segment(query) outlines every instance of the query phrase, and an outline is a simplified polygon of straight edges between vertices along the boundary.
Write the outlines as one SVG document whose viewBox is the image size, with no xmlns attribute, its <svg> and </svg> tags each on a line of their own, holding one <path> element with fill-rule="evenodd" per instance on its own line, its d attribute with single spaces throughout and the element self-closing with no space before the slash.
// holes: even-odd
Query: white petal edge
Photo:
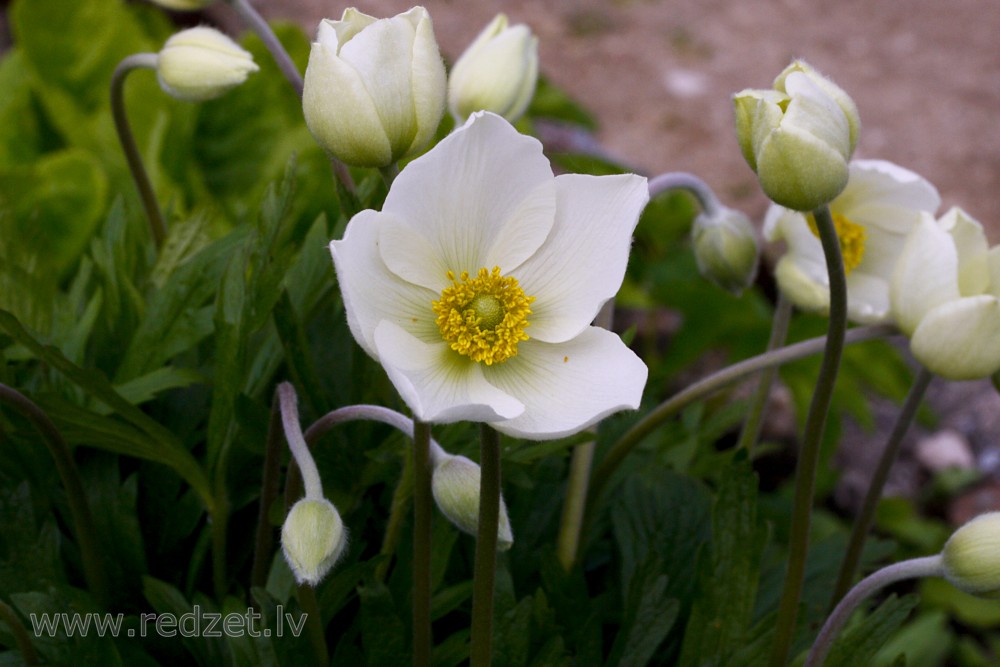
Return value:
<svg viewBox="0 0 1000 667">
<path fill-rule="evenodd" d="M 930 311 L 911 337 L 911 350 L 915 358 L 932 372 L 951 380 L 968 380 L 986 377 L 1000 370 L 1000 301 L 991 295 L 981 295 L 948 302 Z"/>
<path fill-rule="evenodd" d="M 549 342 L 561 342 L 576 336 L 592 322 L 602 304 L 617 293 L 623 281 L 634 229 L 649 197 L 646 179 L 635 175 L 593 176 L 567 174 L 555 178 L 557 205 L 555 223 L 545 243 L 512 274 L 527 294 L 535 298 L 526 333 L 534 339 Z"/>
<path fill-rule="evenodd" d="M 416 418 L 426 422 L 445 423 L 460 421 L 484 422 L 516 417 L 524 412 L 525 406 L 515 398 L 487 382 L 481 365 L 450 350 L 445 342 L 430 344 L 421 341 L 391 322 L 383 321 L 375 328 L 374 339 L 379 358 L 391 381 Z"/>
<path fill-rule="evenodd" d="M 893 319 L 904 334 L 911 335 L 929 311 L 942 304 L 959 298 L 957 254 L 951 236 L 938 225 L 930 214 L 924 213 L 918 225 L 907 238 L 890 280 L 890 300 Z"/>
<path fill-rule="evenodd" d="M 492 423 L 497 430 L 511 436 L 534 440 L 552 439 L 571 435 L 618 411 L 638 408 L 648 373 L 646 366 L 614 333 L 597 327 L 589 327 L 574 339 L 556 345 L 529 340 L 520 344 L 518 355 L 505 363 L 483 368 L 484 374 L 490 383 L 519 400 L 525 405 L 525 412 L 518 417 Z"/>
<path fill-rule="evenodd" d="M 831 204 L 831 209 L 844 215 L 854 222 L 868 226 L 880 227 L 896 233 L 907 234 L 917 220 L 917 215 L 921 210 L 934 214 L 940 205 L 940 197 L 935 187 L 920 175 L 890 162 L 882 160 L 854 160 L 849 165 L 849 178 L 847 187 Z"/>
</svg>

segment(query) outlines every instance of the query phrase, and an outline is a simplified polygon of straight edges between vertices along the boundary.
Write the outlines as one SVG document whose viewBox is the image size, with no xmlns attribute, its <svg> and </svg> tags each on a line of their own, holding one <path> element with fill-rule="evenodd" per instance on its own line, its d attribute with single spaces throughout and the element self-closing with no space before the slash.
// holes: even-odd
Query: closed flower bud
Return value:
<svg viewBox="0 0 1000 667">
<path fill-rule="evenodd" d="M 281 533 L 282 549 L 286 560 L 299 583 L 307 583 L 315 587 L 336 562 L 346 546 L 347 536 L 340 516 L 333 504 L 324 499 L 314 499 L 304 498 L 293 505 L 286 518 Z"/>
<path fill-rule="evenodd" d="M 775 79 L 774 90 L 745 90 L 734 95 L 737 134 L 744 157 L 757 174 L 764 191 L 776 204 L 799 211 L 811 211 L 829 202 L 843 190 L 848 181 L 848 163 L 855 148 L 860 128 L 860 122 L 855 104 L 844 91 L 803 62 L 795 61 Z"/>
<path fill-rule="evenodd" d="M 732 293 L 739 294 L 754 281 L 758 269 L 759 246 L 752 224 L 746 216 L 734 209 L 720 207 L 712 216 L 702 212 L 695 218 L 692 229 L 692 240 L 697 265 L 702 275 Z"/>
<path fill-rule="evenodd" d="M 526 25 L 508 26 L 508 18 L 503 14 L 498 14 L 473 42 L 456 62 L 450 74 L 448 85 L 448 102 L 450 111 L 460 125 L 473 113 L 482 110 L 491 111 L 513 122 L 525 112 L 534 94 L 538 72 L 538 40 Z"/>
<path fill-rule="evenodd" d="M 441 512 L 461 530 L 473 536 L 477 535 L 480 497 L 480 466 L 464 456 L 443 455 L 436 464 L 432 478 L 432 490 L 434 498 Z M 512 547 L 513 539 L 505 504 L 501 497 L 497 544 L 497 550 L 504 551 Z"/>
<path fill-rule="evenodd" d="M 433 137 L 444 112 L 446 89 L 446 74 L 434 35 L 430 17 L 424 8 L 417 7 L 389 19 L 375 19 L 350 7 L 339 21 L 324 20 L 320 23 L 304 78 L 303 109 L 307 125 L 319 144 L 346 164 L 370 167 L 385 167 L 424 148 Z"/>
<path fill-rule="evenodd" d="M 971 594 L 987 598 L 1000 598 L 1000 512 L 992 512 L 978 516 L 958 529 L 945 544 L 941 555 L 944 568 L 944 576 L 957 588 Z"/>
<path fill-rule="evenodd" d="M 168 39 L 158 57 L 158 79 L 163 90 L 177 99 L 193 102 L 199 102 L 215 98 L 244 82 L 249 74 L 258 70 L 251 54 L 241 48 L 231 39 L 215 29 L 204 27 L 196 27 L 179 32 Z"/>
<path fill-rule="evenodd" d="M 194 11 L 202 9 L 212 4 L 215 0 L 151 0 L 156 4 L 170 10 L 179 11 Z"/>
</svg>

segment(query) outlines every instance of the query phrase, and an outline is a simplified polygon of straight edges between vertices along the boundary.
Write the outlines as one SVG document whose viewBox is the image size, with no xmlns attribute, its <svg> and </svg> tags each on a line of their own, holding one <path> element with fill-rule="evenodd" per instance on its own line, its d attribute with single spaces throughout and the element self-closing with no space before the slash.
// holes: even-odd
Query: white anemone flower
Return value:
<svg viewBox="0 0 1000 667">
<path fill-rule="evenodd" d="M 954 208 L 937 221 L 927 214 L 908 237 L 891 281 L 891 300 L 894 317 L 900 329 L 910 337 L 911 350 L 915 358 L 931 371 L 948 379 L 963 380 L 986 377 L 1000 370 L 1000 246 L 990 249 L 981 225 L 960 209 Z"/>
<path fill-rule="evenodd" d="M 618 291 L 625 272 L 633 230 L 648 199 L 646 179 L 635 175 L 589 176 L 571 174 L 555 177 L 538 141 L 520 134 L 500 116 L 482 111 L 424 155 L 407 165 L 392 184 L 381 212 L 365 210 L 351 218 L 342 240 L 330 244 L 351 331 L 362 348 L 380 363 L 417 419 L 438 423 L 462 420 L 486 422 L 505 434 L 534 440 L 570 435 L 619 410 L 638 408 L 647 375 L 646 365 L 613 333 L 590 324 L 602 305 Z"/>
<path fill-rule="evenodd" d="M 918 174 L 887 161 L 877 160 L 855 160 L 850 163 L 848 186 L 829 205 L 838 235 L 845 268 L 848 292 L 848 317 L 855 322 L 867 324 L 881 323 L 890 320 L 889 279 L 908 233 L 918 223 L 923 212 L 934 213 L 941 203 L 935 187 Z M 788 250 L 777 263 L 775 273 L 780 289 L 794 304 L 806 310 L 827 313 L 829 309 L 829 282 L 823 250 L 811 215 L 772 205 L 765 216 L 764 236 L 769 241 L 785 240 Z"/>
</svg>

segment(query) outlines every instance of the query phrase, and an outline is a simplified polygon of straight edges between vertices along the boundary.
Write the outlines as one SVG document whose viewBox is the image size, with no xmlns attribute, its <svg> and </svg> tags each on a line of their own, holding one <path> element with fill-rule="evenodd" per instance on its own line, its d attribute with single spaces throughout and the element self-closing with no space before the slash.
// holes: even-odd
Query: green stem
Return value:
<svg viewBox="0 0 1000 667">
<path fill-rule="evenodd" d="M 655 177 L 649 180 L 648 187 L 651 199 L 665 192 L 673 190 L 685 190 L 694 196 L 705 214 L 711 216 L 716 214 L 721 205 L 718 199 L 712 190 L 703 180 L 692 174 L 685 172 L 668 172 Z"/>
<path fill-rule="evenodd" d="M 807 419 L 796 472 L 793 510 L 790 530 L 788 562 L 782 595 L 776 620 L 775 636 L 769 664 L 773 667 L 785 667 L 791 648 L 803 585 L 816 474 L 822 438 L 844 345 L 847 320 L 847 292 L 846 279 L 838 236 L 828 207 L 824 205 L 813 212 L 824 253 L 829 279 L 830 304 L 829 326 L 825 351 Z"/>
<path fill-rule="evenodd" d="M 30 637 L 25 627 L 13 609 L 0 599 L 0 620 L 6 623 L 10 631 L 13 635 L 19 651 L 20 651 L 25 665 L 32 666 L 43 664 L 31 641 Z"/>
<path fill-rule="evenodd" d="M 393 163 L 385 167 L 379 169 L 380 173 L 387 188 L 391 188 L 392 183 L 399 172 L 399 168 L 398 163 Z"/>
<path fill-rule="evenodd" d="M 329 650 L 326 641 L 321 612 L 315 590 L 310 584 L 299 584 L 296 589 L 300 607 L 306 615 L 306 624 L 305 628 L 307 639 L 312 650 L 314 660 L 313 664 L 317 667 L 326 667 L 329 662 Z"/>
<path fill-rule="evenodd" d="M 431 527 L 433 500 L 432 495 L 432 469 L 430 457 L 430 424 L 414 420 L 414 472 L 413 491 L 414 513 L 413 562 L 413 667 L 429 667 L 431 659 L 432 640 L 431 619 Z"/>
<path fill-rule="evenodd" d="M 110 585 L 98 541 L 98 537 L 79 473 L 69 448 L 56 426 L 41 408 L 21 393 L 6 385 L 0 383 L 0 400 L 12 406 L 28 419 L 41 435 L 54 461 L 56 469 L 64 488 L 80 551 L 84 578 L 88 588 L 101 607 L 107 608 L 111 601 Z"/>
<path fill-rule="evenodd" d="M 579 551 L 590 477 L 596 445 L 596 439 L 574 447 L 571 457 L 567 486 L 557 539 L 557 558 L 566 572 L 572 571 Z M 614 311 L 614 299 L 604 303 L 593 324 L 608 330 L 612 330 Z M 597 430 L 596 426 L 588 430 L 596 435 Z"/>
<path fill-rule="evenodd" d="M 489 667 L 492 659 L 492 635 L 494 595 L 501 486 L 500 435 L 486 424 L 481 424 L 481 471 L 479 517 L 474 566 L 470 661 L 470 667 Z"/>
<path fill-rule="evenodd" d="M 111 110 L 117 134 L 130 171 L 139 193 L 156 247 L 161 249 L 166 237 L 166 227 L 151 183 L 129 124 L 125 107 L 124 94 L 124 81 L 127 74 L 136 69 L 157 69 L 158 55 L 150 53 L 132 54 L 121 61 L 112 75 L 110 93 Z"/>
<path fill-rule="evenodd" d="M 276 392 L 272 404 L 265 447 L 265 458 L 263 466 L 259 506 L 256 530 L 254 554 L 250 582 L 252 587 L 265 587 L 275 542 L 275 528 L 271 525 L 270 516 L 273 505 L 278 496 L 281 458 L 281 440 L 282 432 L 281 423 L 280 402 Z"/>
<path fill-rule="evenodd" d="M 777 374 L 777 367 L 773 366 L 762 371 L 743 426 L 736 449 L 744 448 L 752 454 L 752 450 L 758 441 L 763 423 L 772 387 Z M 792 312 L 792 303 L 783 293 L 779 292 L 770 335 L 766 350 L 768 352 L 777 349 L 785 343 Z"/>
<path fill-rule="evenodd" d="M 898 456 L 905 434 L 915 417 L 920 404 L 933 377 L 932 373 L 921 366 L 886 443 L 875 472 L 870 483 L 860 511 L 855 521 L 846 553 L 840 569 L 831 604 L 834 604 L 844 596 L 851 587 L 860 562 L 866 538 L 873 524 L 877 508 L 892 467 Z"/>
<path fill-rule="evenodd" d="M 820 336 L 750 358 L 723 369 L 687 387 L 662 403 L 644 417 L 621 436 L 595 470 L 588 505 L 593 507 L 620 464 L 635 447 L 665 421 L 689 405 L 756 372 L 813 355 L 823 350 L 828 337 Z M 890 336 L 898 333 L 894 327 L 887 325 L 875 325 L 855 328 L 847 332 L 845 342 L 852 343 Z"/>
<path fill-rule="evenodd" d="M 808 655 L 804 667 L 822 667 L 837 635 L 855 609 L 873 593 L 891 584 L 907 579 L 934 576 L 943 576 L 944 570 L 940 554 L 905 561 L 882 568 L 861 581 L 842 599 L 826 621 Z"/>
<path fill-rule="evenodd" d="M 227 547 L 228 516 L 229 503 L 226 488 L 225 476 L 220 467 L 214 504 L 210 512 L 212 549 L 212 577 L 215 596 L 220 605 L 224 600 L 228 589 L 227 580 Z"/>
</svg>

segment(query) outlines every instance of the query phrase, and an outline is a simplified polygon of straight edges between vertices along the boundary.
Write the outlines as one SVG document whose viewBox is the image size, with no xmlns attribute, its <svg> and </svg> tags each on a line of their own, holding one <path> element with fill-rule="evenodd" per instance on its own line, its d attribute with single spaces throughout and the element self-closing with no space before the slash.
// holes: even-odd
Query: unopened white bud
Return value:
<svg viewBox="0 0 1000 667">
<path fill-rule="evenodd" d="M 432 480 L 432 490 L 434 498 L 441 512 L 461 530 L 473 536 L 477 535 L 480 497 L 480 466 L 464 456 L 444 455 L 434 468 Z M 513 539 L 505 503 L 501 497 L 498 528 L 497 549 L 503 552 L 512 546 Z"/>
<path fill-rule="evenodd" d="M 941 554 L 946 578 L 957 588 L 971 594 L 987 598 L 1000 598 L 1000 512 L 991 512 L 976 517 L 958 529 L 945 544 Z"/>
<path fill-rule="evenodd" d="M 721 207 L 712 215 L 701 213 L 695 218 L 692 228 L 692 239 L 695 257 L 700 273 L 723 288 L 738 295 L 753 282 L 757 274 L 759 254 L 759 244 L 751 222 L 744 214 L 731 208 Z"/>
<path fill-rule="evenodd" d="M 342 553 L 347 543 L 347 535 L 340 516 L 333 504 L 324 499 L 316 499 L 304 498 L 295 503 L 289 512 L 283 525 L 281 534 L 282 548 L 285 558 L 299 583 L 307 583 L 315 587 L 334 565 Z"/>
<path fill-rule="evenodd" d="M 232 88 L 244 82 L 249 74 L 260 69 L 254 62 L 251 54 L 240 47 L 231 39 L 217 30 L 206 27 L 196 27 L 179 32 L 169 38 L 160 52 L 157 65 L 159 82 L 164 91 L 177 99 L 193 102 L 206 101 L 220 96 Z"/>
</svg>

